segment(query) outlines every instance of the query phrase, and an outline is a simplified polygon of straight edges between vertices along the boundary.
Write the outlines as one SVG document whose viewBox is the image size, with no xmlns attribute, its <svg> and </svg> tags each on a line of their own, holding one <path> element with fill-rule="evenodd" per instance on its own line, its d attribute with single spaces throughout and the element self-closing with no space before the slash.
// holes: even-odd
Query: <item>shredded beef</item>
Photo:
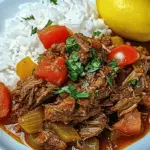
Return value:
<svg viewBox="0 0 150 150">
<path fill-rule="evenodd" d="M 95 117 L 90 120 L 86 121 L 84 126 L 81 128 L 80 132 L 79 132 L 82 139 L 84 140 L 92 137 L 97 136 L 102 132 L 107 125 L 108 120 L 105 114 L 103 113 L 101 113 L 95 116 Z"/>
<path fill-rule="evenodd" d="M 42 130 L 39 134 L 37 138 L 35 139 L 36 143 L 40 145 L 44 145 L 44 149 L 47 150 L 66 150 L 67 145 L 66 144 L 65 142 L 61 141 L 59 137 L 57 136 L 55 132 L 48 130 Z"/>
<path fill-rule="evenodd" d="M 101 41 L 102 45 L 103 44 L 107 47 L 111 46 L 112 44 L 111 37 L 109 36 L 103 36 L 100 41 Z"/>
<path fill-rule="evenodd" d="M 58 87 L 54 85 L 45 81 L 42 79 L 38 79 L 33 76 L 31 76 L 25 80 L 21 81 L 18 82 L 16 89 L 15 88 L 12 92 L 12 96 L 13 102 L 14 103 L 12 107 L 12 112 L 11 114 L 13 118 L 18 117 L 19 117 L 30 110 L 34 109 L 36 107 L 42 103 L 46 100 L 47 100 L 53 96 L 54 90 L 58 89 L 56 88 Z"/>
<path fill-rule="evenodd" d="M 54 56 L 58 56 L 56 57 L 61 56 L 66 57 L 65 54 L 65 50 L 66 46 L 65 43 L 62 43 L 58 44 L 53 44 L 49 50 L 44 53 L 44 57 L 45 55 L 48 59 L 49 58 L 54 55 Z"/>
<path fill-rule="evenodd" d="M 78 106 L 78 109 L 73 113 L 72 118 L 73 123 L 75 124 L 80 122 L 80 123 L 90 118 L 91 117 L 92 117 L 100 113 L 101 113 L 101 107 L 97 102 L 97 106 L 95 102 L 95 104 L 90 104 L 89 100 L 88 99 L 86 100 L 80 100 L 77 102 Z"/>
<path fill-rule="evenodd" d="M 56 122 L 60 121 L 64 122 L 68 122 L 71 118 L 70 118 L 74 111 L 75 107 L 75 101 L 72 97 L 68 97 L 59 103 L 55 105 L 56 104 L 48 104 L 44 106 L 45 108 L 44 112 L 45 114 L 45 120 L 48 120 L 52 122 Z"/>
<path fill-rule="evenodd" d="M 102 47 L 102 45 L 99 39 L 90 38 L 89 40 L 91 43 L 93 48 L 97 50 L 100 50 Z"/>
<path fill-rule="evenodd" d="M 72 36 L 75 40 L 76 42 L 80 47 L 80 51 L 79 49 L 78 53 L 80 57 L 81 62 L 84 64 L 86 64 L 88 60 L 90 55 L 89 56 L 90 48 L 92 48 L 92 46 L 87 37 L 86 38 L 83 34 L 77 33 L 79 34 L 75 34 Z"/>
</svg>

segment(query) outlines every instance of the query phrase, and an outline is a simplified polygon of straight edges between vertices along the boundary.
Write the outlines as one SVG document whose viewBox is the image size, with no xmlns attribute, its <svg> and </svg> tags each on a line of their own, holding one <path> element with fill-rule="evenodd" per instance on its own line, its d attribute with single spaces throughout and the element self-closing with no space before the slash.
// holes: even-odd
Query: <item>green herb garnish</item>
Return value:
<svg viewBox="0 0 150 150">
<path fill-rule="evenodd" d="M 139 83 L 137 79 L 133 79 L 129 81 L 128 82 L 131 86 L 136 87 L 140 86 L 140 81 Z"/>
<path fill-rule="evenodd" d="M 32 28 L 31 35 L 38 33 L 37 32 L 37 27 L 33 28 L 33 25 Z"/>
<path fill-rule="evenodd" d="M 76 81 L 77 81 L 79 77 L 81 77 L 85 76 L 84 68 L 82 63 L 80 61 L 80 56 L 74 51 L 73 51 L 70 56 L 68 60 L 67 61 L 67 65 L 69 76 L 71 79 L 71 80 Z"/>
<path fill-rule="evenodd" d="M 94 32 L 93 33 L 94 36 L 98 36 L 102 33 L 100 31 L 96 31 Z"/>
<path fill-rule="evenodd" d="M 75 99 L 81 99 L 84 98 L 82 99 L 87 98 L 89 97 L 89 93 L 87 92 L 77 92 L 75 96 Z"/>
<path fill-rule="evenodd" d="M 92 73 L 98 71 L 96 70 L 100 70 L 99 69 L 101 65 L 101 64 L 99 60 L 100 59 L 94 59 L 88 64 L 87 68 L 88 72 Z"/>
<path fill-rule="evenodd" d="M 109 64 L 111 67 L 112 68 L 111 73 L 111 77 L 115 77 L 117 72 L 118 72 L 119 69 L 118 64 L 116 60 L 117 59 L 113 59 L 113 61 Z"/>
<path fill-rule="evenodd" d="M 71 53 L 72 51 L 76 51 L 80 50 L 80 49 L 79 45 L 78 45 L 73 37 L 69 37 L 66 41 L 66 48 L 67 52 Z"/>
<path fill-rule="evenodd" d="M 57 0 L 50 0 L 50 2 L 55 3 L 53 4 L 57 5 Z"/>
<path fill-rule="evenodd" d="M 45 27 L 51 26 L 53 22 L 49 19 Z"/>
<path fill-rule="evenodd" d="M 54 93 L 57 94 L 65 93 L 65 92 L 70 94 L 70 91 L 69 86 L 64 86 L 66 87 L 63 87 Z"/>
<path fill-rule="evenodd" d="M 35 20 L 34 16 L 32 14 L 30 17 L 22 18 L 25 20 Z"/>
<path fill-rule="evenodd" d="M 65 92 L 71 95 L 73 98 L 77 99 L 81 99 L 84 98 L 82 99 L 87 98 L 89 97 L 89 93 L 87 92 L 79 92 L 77 91 L 75 86 L 73 84 L 69 84 L 68 86 L 63 87 L 56 92 L 54 93 L 57 94 L 65 93 Z"/>
<path fill-rule="evenodd" d="M 107 82 L 110 83 L 108 84 L 112 86 L 113 85 L 113 81 L 116 76 L 117 73 L 119 69 L 118 64 L 116 60 L 117 59 L 113 59 L 113 61 L 108 65 L 112 67 L 110 68 L 112 68 L 109 76 L 105 78 L 107 79 Z"/>
<path fill-rule="evenodd" d="M 92 58 L 91 60 L 86 67 L 86 70 L 91 73 L 95 72 L 100 69 L 101 65 L 101 62 L 96 53 L 95 49 L 91 48 L 91 52 Z"/>
<path fill-rule="evenodd" d="M 118 63 L 117 63 L 116 59 L 113 59 L 111 63 L 110 61 L 109 67 L 110 65 L 113 69 L 114 68 L 118 67 Z"/>
<path fill-rule="evenodd" d="M 112 86 L 113 84 L 113 79 L 112 78 L 107 76 L 106 79 L 108 83 L 108 84 Z"/>
</svg>

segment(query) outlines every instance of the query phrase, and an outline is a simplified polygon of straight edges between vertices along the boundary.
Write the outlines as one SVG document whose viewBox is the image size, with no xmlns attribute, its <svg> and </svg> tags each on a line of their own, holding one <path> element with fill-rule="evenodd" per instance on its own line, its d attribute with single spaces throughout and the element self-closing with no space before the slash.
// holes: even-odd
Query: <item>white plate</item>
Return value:
<svg viewBox="0 0 150 150">
<path fill-rule="evenodd" d="M 5 18 L 6 19 L 14 16 L 18 9 L 18 5 L 19 5 L 26 2 L 37 1 L 35 0 L 0 0 L 0 33 L 3 29 L 4 23 Z M 0 150 L 30 150 L 30 148 L 25 147 L 27 146 L 21 145 L 21 144 L 17 142 L 4 132 L 5 131 L 0 130 Z M 125 149 L 128 150 L 150 150 L 150 134 L 149 134 L 143 138 L 139 141 L 133 144 L 127 148 Z"/>
</svg>

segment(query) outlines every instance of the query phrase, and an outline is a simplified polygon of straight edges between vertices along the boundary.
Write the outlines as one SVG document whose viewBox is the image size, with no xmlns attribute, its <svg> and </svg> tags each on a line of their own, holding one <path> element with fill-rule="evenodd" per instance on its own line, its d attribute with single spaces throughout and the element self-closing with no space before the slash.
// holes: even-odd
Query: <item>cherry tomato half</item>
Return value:
<svg viewBox="0 0 150 150">
<path fill-rule="evenodd" d="M 123 66 L 122 67 L 133 63 L 137 61 L 139 57 L 139 55 L 135 48 L 131 46 L 127 45 L 122 45 L 117 47 L 113 49 L 112 50 L 111 52 L 108 56 L 108 60 L 111 61 L 114 59 L 116 59 L 116 62 L 117 60 L 119 66 Z"/>
</svg>

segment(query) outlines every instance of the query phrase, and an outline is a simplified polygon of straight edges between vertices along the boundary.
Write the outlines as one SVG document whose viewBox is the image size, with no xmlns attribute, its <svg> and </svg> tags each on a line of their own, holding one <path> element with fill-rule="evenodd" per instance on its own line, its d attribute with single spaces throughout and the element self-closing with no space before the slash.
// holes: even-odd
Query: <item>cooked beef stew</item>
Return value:
<svg viewBox="0 0 150 150">
<path fill-rule="evenodd" d="M 40 60 L 38 66 L 32 76 L 22 81 L 19 81 L 16 88 L 11 93 L 13 101 L 10 116 L 15 123 L 19 123 L 16 131 L 22 131 L 29 134 L 36 134 L 35 143 L 45 150 L 51 149 L 56 150 L 65 150 L 69 146 L 73 146 L 78 149 L 85 150 L 97 150 L 102 148 L 97 139 L 104 137 L 109 139 L 109 144 L 107 144 L 112 146 L 112 150 L 116 146 L 119 138 L 126 137 L 133 137 L 141 134 L 144 132 L 143 125 L 143 121 L 142 117 L 145 110 L 150 108 L 150 66 L 149 53 L 145 48 L 132 45 L 129 42 L 124 44 L 119 52 L 112 54 L 119 46 L 115 44 L 115 40 L 110 36 L 104 36 L 100 38 L 89 38 L 79 33 L 73 35 L 67 39 L 66 43 L 55 44 L 42 55 Z M 64 68 L 61 57 L 65 60 L 68 76 L 65 81 L 60 84 L 57 82 L 50 83 L 47 77 L 48 75 L 42 74 L 43 70 L 50 69 L 56 72 L 58 71 L 64 73 L 61 69 Z M 43 65 L 51 64 L 49 68 Z M 93 149 L 90 147 L 90 143 L 94 145 Z M 110 55 L 114 55 L 112 60 Z M 58 68 L 58 64 L 63 65 Z M 128 52 L 124 51 L 126 47 Z M 136 58 L 130 58 L 130 55 Z M 50 71 L 46 73 L 50 75 Z"/>
</svg>

